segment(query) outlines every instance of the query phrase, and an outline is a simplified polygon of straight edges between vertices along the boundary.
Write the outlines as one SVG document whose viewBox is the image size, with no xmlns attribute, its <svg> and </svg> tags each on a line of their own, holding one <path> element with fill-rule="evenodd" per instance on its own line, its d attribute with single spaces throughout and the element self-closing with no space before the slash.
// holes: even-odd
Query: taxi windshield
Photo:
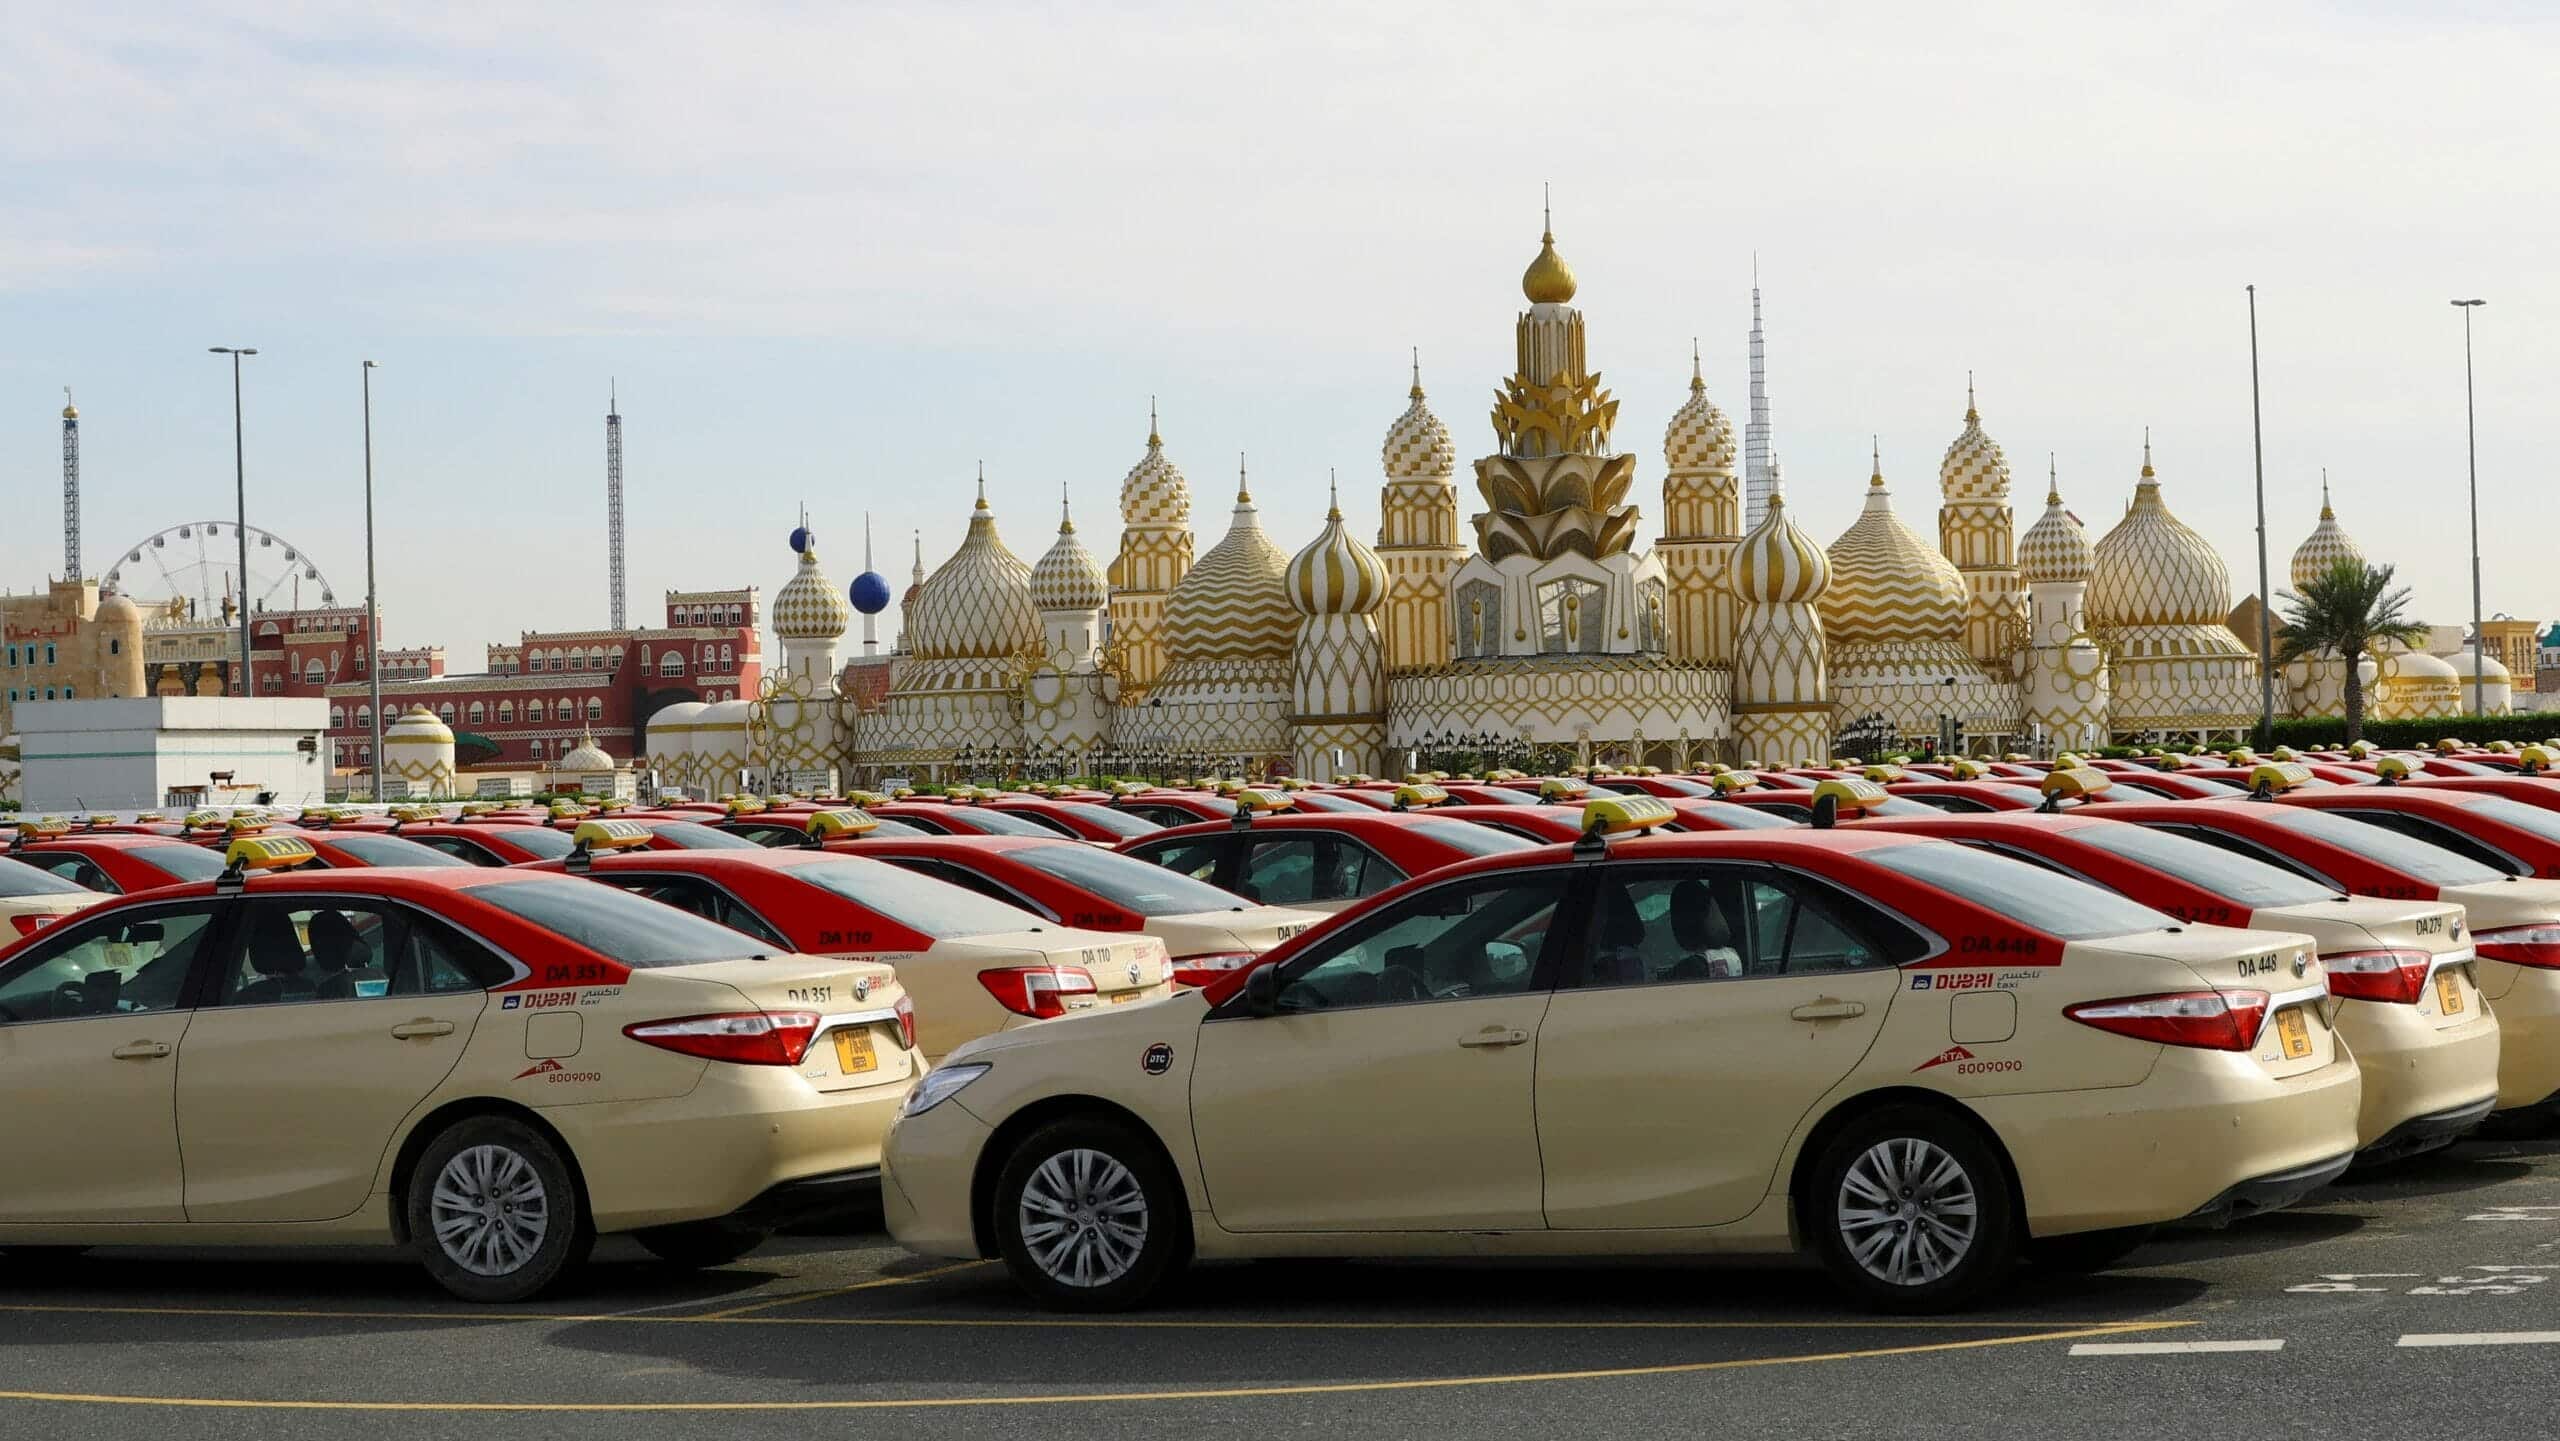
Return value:
<svg viewBox="0 0 2560 1441">
<path fill-rule="evenodd" d="M 760 849 L 755 842 L 737 834 L 692 822 L 657 822 L 650 825 L 653 835 L 669 842 L 678 849 Z"/>
<path fill-rule="evenodd" d="M 954 807 L 949 810 L 953 829 L 963 832 L 974 831 L 985 834 L 1050 838 L 1059 834 L 1055 830 L 1019 816 L 980 807 Z"/>
<path fill-rule="evenodd" d="M 744 959 L 771 949 L 754 938 L 673 907 L 613 887 L 576 879 L 528 879 L 466 887 L 462 893 L 632 969 Z"/>
<path fill-rule="evenodd" d="M 2335 899 L 2340 893 L 2275 866 L 2192 839 L 2131 824 L 2110 822 L 2072 828 L 2070 838 L 2122 859 L 2159 871 L 2231 902 L 2254 909 L 2275 906 L 2299 905 Z"/>
<path fill-rule="evenodd" d="M 368 866 L 379 867 L 415 867 L 438 868 L 468 867 L 471 863 L 406 839 L 390 835 L 364 835 L 339 833 L 328 836 L 329 844 Z"/>
<path fill-rule="evenodd" d="M 839 857 L 792 867 L 787 873 L 793 878 L 857 904 L 903 926 L 937 940 L 1044 929 L 1048 923 L 1041 917 L 961 887 L 880 861 Z"/>
<path fill-rule="evenodd" d="M 524 851 L 538 859 L 558 859 L 566 857 L 575 847 L 570 833 L 547 827 L 531 826 L 491 827 L 490 832 L 504 842 Z"/>
<path fill-rule="evenodd" d="M 1425 820 L 1414 823 L 1413 830 L 1469 856 L 1481 856 L 1533 849 L 1539 844 L 1514 835 L 1464 821 L 1448 820 Z"/>
<path fill-rule="evenodd" d="M 221 854 L 209 849 L 179 842 L 137 848 L 128 853 L 134 858 L 180 881 L 216 880 L 223 872 L 225 864 Z"/>
<path fill-rule="evenodd" d="M 36 867 L 12 860 L 0 865 L 0 898 L 14 898 L 45 895 L 92 895 L 88 890 Z"/>
<path fill-rule="evenodd" d="M 1059 809 L 1065 813 L 1117 836 L 1128 838 L 1151 833 L 1163 827 L 1134 815 L 1089 802 L 1061 803 Z"/>
<path fill-rule="evenodd" d="M 1792 829 L 1801 823 L 1773 810 L 1738 804 L 1722 804 L 1706 813 L 1706 818 L 1695 822 L 1695 829 L 1711 830 Z"/>
<path fill-rule="evenodd" d="M 1081 845 L 1046 845 L 1015 849 L 1006 853 L 1012 860 L 1101 897 L 1126 910 L 1148 917 L 1239 910 L 1250 904 L 1241 897 L 1163 867 L 1120 854 Z"/>
<path fill-rule="evenodd" d="M 2438 886 L 2485 884 L 2503 879 L 2502 873 L 2444 848 L 2378 826 L 2313 809 L 2290 806 L 2263 806 L 2264 819 L 2285 829 L 2350 852 L 2370 862 Z"/>
<path fill-rule="evenodd" d="M 2486 819 L 2530 834 L 2545 841 L 2560 842 L 2560 812 L 2495 795 L 2478 795 L 2464 804 L 2464 808 Z"/>
<path fill-rule="evenodd" d="M 1940 842 L 1881 846 L 1862 851 L 1862 859 L 2062 940 L 2087 940 L 2176 928 L 2179 923 L 2171 916 L 2097 887 L 2021 861 Z"/>
</svg>

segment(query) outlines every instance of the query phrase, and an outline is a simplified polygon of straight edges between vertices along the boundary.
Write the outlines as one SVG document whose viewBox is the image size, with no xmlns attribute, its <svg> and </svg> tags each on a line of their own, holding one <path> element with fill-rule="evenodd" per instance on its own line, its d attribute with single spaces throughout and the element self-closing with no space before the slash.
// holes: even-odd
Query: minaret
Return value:
<svg viewBox="0 0 2560 1441">
<path fill-rule="evenodd" d="M 1469 551 L 1458 537 L 1459 516 L 1454 447 L 1448 429 L 1427 406 L 1415 351 L 1408 406 L 1388 430 L 1382 449 L 1381 528 L 1376 556 L 1386 567 L 1388 589 L 1380 621 L 1386 669 L 1394 671 L 1443 665 L 1450 659 L 1449 576 L 1465 561 Z"/>
<path fill-rule="evenodd" d="M 1998 677 L 2008 678 L 2028 609 L 2015 558 L 2015 524 L 2010 498 L 2010 475 L 2001 447 L 1983 432 L 1970 373 L 1964 427 L 1941 459 L 1940 551 L 1963 575 L 1968 589 L 1965 646 L 1974 659 Z"/>
<path fill-rule="evenodd" d="M 1730 419 L 1708 398 L 1695 340 L 1690 398 L 1674 415 L 1665 434 L 1665 528 L 1653 551 L 1667 573 L 1669 606 L 1667 655 L 1673 660 L 1712 664 L 1730 664 L 1738 601 L 1726 578 L 1732 555 L 1740 537 L 1734 439 Z"/>
<path fill-rule="evenodd" d="M 862 614 L 862 645 L 865 656 L 877 655 L 879 647 L 877 632 L 877 611 L 864 610 Z M 874 574 L 873 539 L 870 511 L 864 512 L 864 535 L 863 574 L 867 576 Z"/>
<path fill-rule="evenodd" d="M 618 387 L 609 384 L 609 407 L 606 419 L 606 468 L 608 515 L 609 627 L 618 631 L 626 628 L 624 509 L 622 464 L 622 419 L 618 411 Z"/>
<path fill-rule="evenodd" d="M 65 553 L 63 580 L 76 583 L 82 579 L 82 556 L 80 478 L 80 454 L 78 416 L 69 387 L 65 387 L 66 403 L 62 410 L 63 530 Z"/>
<path fill-rule="evenodd" d="M 1029 584 L 1034 605 L 1041 617 L 1044 653 L 1057 671 L 1092 673 L 1102 642 L 1102 616 L 1110 598 L 1105 574 L 1076 533 L 1065 485 L 1061 485 L 1061 524 L 1052 547 L 1032 566 Z"/>
<path fill-rule="evenodd" d="M 1122 705 L 1139 703 L 1158 681 L 1168 660 L 1162 624 L 1168 597 L 1189 570 L 1193 557 L 1188 486 L 1180 470 L 1165 455 L 1152 398 L 1145 455 L 1125 476 L 1121 486 L 1122 542 L 1107 574 L 1111 592 L 1109 609 L 1112 661 L 1120 676 Z"/>
<path fill-rule="evenodd" d="M 913 530 L 914 558 L 910 585 L 902 596 L 900 630 L 893 647 L 893 654 L 912 653 L 923 592 L 927 578 L 921 550 L 921 531 Z"/>
<path fill-rule="evenodd" d="M 2045 514 L 2020 539 L 2017 559 L 2029 596 L 2027 643 L 2018 659 L 2023 715 L 2031 739 L 2047 752 L 2101 744 L 2108 734 L 2109 680 L 2104 656 L 2089 634 L 2085 604 L 2094 551 L 2078 519 L 2063 507 L 2051 458 Z"/>
<path fill-rule="evenodd" d="M 1788 517 L 1773 461 L 1767 512 L 1737 545 L 1729 577 L 1740 607 L 1735 646 L 1733 704 L 1734 737 L 1739 760 L 1746 766 L 1785 766 L 1829 758 L 1834 733 L 1825 637 L 1816 606 L 1830 583 L 1829 561 L 1822 548 Z"/>
<path fill-rule="evenodd" d="M 1339 507 L 1338 487 L 1329 481 L 1329 508 L 1325 530 L 1289 562 L 1284 581 L 1289 604 L 1300 615 L 1292 656 L 1294 680 L 1291 726 L 1295 774 L 1318 777 L 1381 768 L 1386 744 L 1386 678 L 1382 641 L 1373 617 L 1388 597 L 1391 577 L 1382 556 L 1350 533 Z"/>
<path fill-rule="evenodd" d="M 1775 493 L 1769 405 L 1766 382 L 1762 305 L 1755 253 L 1753 265 L 1752 318 L 1749 340 L 1749 371 L 1748 412 L 1744 441 L 1744 469 L 1745 503 L 1742 525 L 1746 531 L 1756 529 L 1765 515 L 1769 496 Z"/>
</svg>

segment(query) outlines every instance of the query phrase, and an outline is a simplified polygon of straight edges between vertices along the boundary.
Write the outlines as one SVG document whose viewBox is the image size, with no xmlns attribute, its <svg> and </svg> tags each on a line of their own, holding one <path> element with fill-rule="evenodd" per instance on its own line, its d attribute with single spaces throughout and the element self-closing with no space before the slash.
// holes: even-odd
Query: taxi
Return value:
<svg viewBox="0 0 2560 1441">
<path fill-rule="evenodd" d="M 1254 903 L 1318 911 L 1338 911 L 1416 876 L 1479 856 L 1530 849 L 1532 842 L 1463 821 L 1434 816 L 1428 809 L 1352 814 L 1298 814 L 1287 796 L 1277 792 L 1240 791 L 1236 819 L 1172 827 L 1119 848 L 1120 853 L 1199 879 Z"/>
<path fill-rule="evenodd" d="M 1050 839 L 1060 832 L 1016 811 L 982 805 L 911 801 L 895 801 L 867 809 L 882 821 L 895 821 L 914 831 L 929 835 L 1004 836 Z"/>
<path fill-rule="evenodd" d="M 1237 808 L 1232 800 L 1212 793 L 1165 787 L 1145 787 L 1117 796 L 1109 802 L 1110 807 L 1168 828 L 1184 826 L 1202 821 L 1231 819 Z M 1364 810 L 1371 808 L 1349 798 L 1349 792 L 1333 792 L 1342 805 Z"/>
<path fill-rule="evenodd" d="M 39 828 L 23 828 L 8 853 L 13 858 L 90 891 L 114 895 L 147 890 L 187 881 L 210 881 L 223 870 L 223 858 L 189 841 L 171 838 L 82 831 L 48 836 Z"/>
<path fill-rule="evenodd" d="M 1166 943 L 1152 936 L 1070 927 L 967 889 L 869 857 L 824 849 L 670 851 L 633 847 L 597 849 L 526 869 L 571 872 L 735 929 L 768 949 L 859 959 L 893 967 L 915 1008 L 917 1045 L 926 1062 L 967 1040 L 998 1030 L 1091 1009 L 1159 999 L 1173 993 L 1173 967 Z"/>
<path fill-rule="evenodd" d="M 987 807 L 1007 814 L 1018 815 L 1066 838 L 1111 845 L 1161 830 L 1160 825 L 1101 803 L 1085 800 L 1032 795 L 1008 794 L 985 802 Z"/>
<path fill-rule="evenodd" d="M 2560 812 L 2495 794 L 2379 784 L 2360 787 L 2284 792 L 2279 803 L 2312 807 L 2375 825 L 2457 852 L 2507 874 L 2560 878 Z"/>
<path fill-rule="evenodd" d="M 794 848 L 816 844 L 829 847 L 849 846 L 864 838 L 919 837 L 936 833 L 901 821 L 870 817 L 872 824 L 854 830 L 835 823 L 845 813 L 844 809 L 757 815 L 733 819 L 718 828 L 767 848 Z"/>
<path fill-rule="evenodd" d="M 859 853 L 976 892 L 1053 922 L 1091 930 L 1142 933 L 1163 941 L 1172 958 L 1175 986 L 1200 987 L 1326 918 L 1319 912 L 1263 906 L 1159 866 L 1062 839 L 929 837 L 905 841 L 875 835 L 863 841 Z"/>
<path fill-rule="evenodd" d="M 102 894 L 54 875 L 50 871 L 15 860 L 0 860 L 0 919 L 7 923 L 0 927 L 0 942 L 33 934 L 101 901 Z"/>
<path fill-rule="evenodd" d="M 2022 783 L 1987 780 L 1903 781 L 1885 785 L 1890 794 L 1910 799 L 1939 811 L 1956 814 L 1973 814 L 2033 810 L 2041 803 L 2038 792 Z"/>
<path fill-rule="evenodd" d="M 2015 860 L 1878 829 L 1602 839 L 1482 858 L 1415 879 L 1196 993 L 960 1046 L 910 1097 L 889 1137 L 883 1199 L 892 1234 L 926 1256 L 1001 1257 L 1020 1286 L 1047 1306 L 1094 1312 L 1142 1305 L 1193 1258 L 1815 1254 L 1854 1297 L 1886 1311 L 1941 1311 L 1982 1299 L 2028 1258 L 2060 1264 L 2121 1251 L 2124 1233 L 2186 1216 L 2228 1216 L 2291 1203 L 2340 1173 L 2354 1154 L 2360 1077 L 2328 1022 L 2325 978 L 2308 939 L 2196 925 Z M 1661 823 L 1669 807 L 1629 796 L 1593 806 L 1598 833 Z"/>
<path fill-rule="evenodd" d="M 527 824 L 458 823 L 433 820 L 399 823 L 391 834 L 471 865 L 485 867 L 515 865 L 565 857 L 574 846 L 570 835 L 548 826 Z"/>
<path fill-rule="evenodd" d="M 2086 880 L 2184 920 L 2311 936 L 2337 1004 L 2332 1019 L 2365 1076 L 2358 1124 L 2360 1165 L 2400 1159 L 2450 1144 L 2479 1125 L 2495 1106 L 2499 1083 L 2500 1030 L 2478 991 L 2462 908 L 2445 902 L 2350 897 L 2292 872 L 2187 838 L 2103 818 L 2102 811 L 2054 816 L 1985 815 L 1877 822 L 1877 827 L 1958 842 Z"/>
<path fill-rule="evenodd" d="M 405 1247 L 453 1295 L 479 1303 L 526 1300 L 563 1280 L 602 1234 L 627 1233 L 670 1263 L 713 1266 L 741 1256 L 775 1226 L 837 1208 L 876 1184 L 881 1138 L 921 1066 L 895 973 L 871 963 L 777 953 L 732 931 L 583 881 L 504 868 L 312 870 L 306 838 L 271 834 L 234 841 L 219 878 L 114 900 L 0 951 L 0 1081 L 21 1103 L 0 1109 L 0 1143 L 12 1158 L 11 1185 L 0 1189 L 0 1246 Z M 84 1144 L 62 1145 L 65 1117 L 77 1118 Z"/>
</svg>

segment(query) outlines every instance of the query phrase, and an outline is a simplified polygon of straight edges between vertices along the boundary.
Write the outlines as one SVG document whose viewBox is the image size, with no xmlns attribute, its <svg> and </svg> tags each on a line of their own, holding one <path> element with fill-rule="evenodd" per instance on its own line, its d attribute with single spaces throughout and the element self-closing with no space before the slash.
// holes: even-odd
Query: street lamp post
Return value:
<svg viewBox="0 0 2560 1441">
<path fill-rule="evenodd" d="M 2245 287 L 2248 297 L 2251 361 L 2253 454 L 2255 478 L 2257 559 L 2260 583 L 2258 593 L 2260 611 L 2258 633 L 2262 709 L 2258 732 L 2258 747 L 2263 750 L 2273 747 L 2274 678 L 2272 658 L 2272 594 L 2267 539 L 2262 429 L 2260 402 L 2258 340 L 2253 283 Z"/>
<path fill-rule="evenodd" d="M 370 418 L 370 373 L 378 364 L 366 358 L 361 366 L 364 430 L 365 517 L 367 576 L 367 667 L 370 690 L 371 719 L 369 742 L 372 801 L 383 802 L 382 714 L 378 604 L 375 565 L 375 538 L 373 465 Z"/>
<path fill-rule="evenodd" d="M 248 547 L 245 515 L 245 456 L 242 423 L 241 383 L 241 359 L 258 353 L 254 348 L 210 347 L 210 353 L 230 355 L 234 374 L 236 527 L 239 563 L 237 581 L 239 586 L 241 694 L 245 698 L 252 695 L 251 634 L 248 599 Z"/>
<path fill-rule="evenodd" d="M 2485 680 L 2481 560 L 2479 546 L 2476 437 L 2476 406 L 2473 384 L 2472 345 L 2472 311 L 2486 303 L 2482 299 L 2454 299 L 2450 303 L 2463 311 L 2466 399 L 2466 425 L 2469 471 L 2470 535 L 2471 549 L 2474 682 L 2474 714 L 2485 714 Z"/>
</svg>

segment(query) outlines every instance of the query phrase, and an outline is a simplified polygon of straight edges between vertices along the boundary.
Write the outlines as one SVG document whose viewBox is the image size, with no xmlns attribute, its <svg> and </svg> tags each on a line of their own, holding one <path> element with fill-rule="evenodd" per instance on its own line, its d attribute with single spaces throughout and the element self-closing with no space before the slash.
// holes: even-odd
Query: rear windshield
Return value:
<svg viewBox="0 0 2560 1441">
<path fill-rule="evenodd" d="M 137 848 L 127 853 L 134 858 L 180 881 L 199 881 L 216 879 L 223 873 L 224 862 L 220 853 L 209 849 L 179 842 Z"/>
<path fill-rule="evenodd" d="M 1124 838 L 1148 834 L 1161 829 L 1159 825 L 1140 817 L 1097 804 L 1080 802 L 1062 804 L 1060 809 L 1080 820 Z"/>
<path fill-rule="evenodd" d="M 1486 785 L 1471 788 L 1471 794 L 1480 798 L 1478 803 L 1489 804 L 1533 804 L 1538 802 L 1538 797 L 1530 793 L 1507 787 Z"/>
<path fill-rule="evenodd" d="M 91 895 L 86 889 L 38 868 L 12 860 L 0 864 L 0 897 L 13 898 L 46 895 Z"/>
<path fill-rule="evenodd" d="M 1303 791 L 1292 794 L 1293 809 L 1323 813 L 1337 813 L 1369 810 L 1374 808 L 1340 794 Z"/>
<path fill-rule="evenodd" d="M 655 836 L 667 840 L 678 849 L 761 849 L 755 842 L 739 834 L 691 822 L 662 822 L 652 824 L 650 828 Z"/>
<path fill-rule="evenodd" d="M 1236 910 L 1249 904 L 1243 898 L 1169 869 L 1120 854 L 1082 845 L 1023 847 L 1006 852 L 1009 859 L 1090 892 L 1123 909 L 1149 917 Z"/>
<path fill-rule="evenodd" d="M 998 835 L 1037 837 L 1056 837 L 1060 832 L 1023 817 L 977 807 L 953 808 L 951 826 L 956 830 Z"/>
<path fill-rule="evenodd" d="M 333 834 L 327 838 L 331 845 L 369 866 L 384 867 L 430 867 L 437 868 L 468 867 L 471 863 L 398 836 L 378 835 Z"/>
<path fill-rule="evenodd" d="M 633 893 L 580 879 L 544 878 L 466 887 L 462 893 L 631 968 L 652 968 L 737 959 L 763 954 L 770 948 L 755 938 Z"/>
<path fill-rule="evenodd" d="M 1716 794 L 1712 786 L 1684 778 L 1674 777 L 1654 777 L 1651 782 L 1653 786 L 1668 790 L 1675 795 L 1692 798 L 1708 798 Z"/>
<path fill-rule="evenodd" d="M 2438 886 L 2483 884 L 2503 879 L 2502 873 L 2441 847 L 2387 830 L 2380 826 L 2311 809 L 2288 806 L 2266 806 L 2264 818 L 2281 827 L 2347 851 L 2373 863 Z"/>
<path fill-rule="evenodd" d="M 2072 828 L 2070 838 L 2104 852 L 2163 873 L 2249 909 L 2307 904 L 2336 898 L 2337 892 L 2278 867 L 2195 840 L 2121 822 Z"/>
<path fill-rule="evenodd" d="M 1537 844 L 1520 837 L 1463 821 L 1443 820 L 1423 820 L 1413 825 L 1416 831 L 1466 855 L 1481 856 L 1533 849 Z"/>
<path fill-rule="evenodd" d="M 558 859 L 567 856 L 575 845 L 569 833 L 546 827 L 518 826 L 519 827 L 489 828 L 499 839 L 539 859 Z"/>
<path fill-rule="evenodd" d="M 1863 859 L 2063 940 L 2086 940 L 2176 928 L 2179 923 L 2168 915 L 2092 885 L 2013 859 L 1940 842 L 1876 847 L 1862 852 Z"/>
<path fill-rule="evenodd" d="M 2486 819 L 2523 831 L 2547 841 L 2560 842 L 2560 813 L 2509 798 L 2492 795 L 2481 795 L 2465 804 L 2465 808 Z"/>
<path fill-rule="evenodd" d="M 1713 821 L 1700 820 L 1694 823 L 1698 830 L 1791 829 L 1800 823 L 1776 811 L 1738 804 L 1717 805 L 1709 814 Z M 1689 825 L 1683 824 L 1679 828 L 1688 830 Z"/>
<path fill-rule="evenodd" d="M 1048 924 L 1044 918 L 961 887 L 876 860 L 842 857 L 792 867 L 788 873 L 795 879 L 835 894 L 912 930 L 939 940 L 1040 929 Z"/>
</svg>

